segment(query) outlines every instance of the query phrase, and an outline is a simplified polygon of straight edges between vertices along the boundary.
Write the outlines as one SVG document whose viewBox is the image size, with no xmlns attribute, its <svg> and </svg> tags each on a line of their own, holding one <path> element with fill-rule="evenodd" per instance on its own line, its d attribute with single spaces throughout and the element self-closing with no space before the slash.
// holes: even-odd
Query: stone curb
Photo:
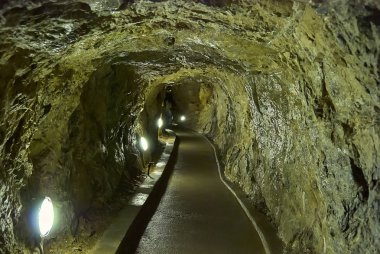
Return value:
<svg viewBox="0 0 380 254">
<path fill-rule="evenodd" d="M 88 253 L 95 254 L 133 253 L 137 247 L 141 236 L 143 233 L 151 217 L 155 211 L 154 206 L 158 206 L 159 201 L 162 195 L 162 188 L 170 176 L 170 172 L 167 169 L 174 156 L 173 151 L 178 144 L 178 138 L 176 137 L 174 132 L 169 132 L 172 136 L 166 144 L 164 151 L 157 162 L 153 171 L 140 185 L 136 190 L 135 194 L 131 197 L 127 205 L 123 208 L 98 240 L 94 246 Z M 126 247 L 129 251 L 125 251 Z"/>
<path fill-rule="evenodd" d="M 265 236 L 260 228 L 257 224 L 254 218 L 244 203 L 229 184 L 226 182 L 223 176 L 220 165 L 215 146 L 214 145 L 211 141 L 204 136 L 204 135 L 200 134 L 211 146 L 213 148 L 215 161 L 216 161 L 218 170 L 219 177 L 221 181 L 226 187 L 233 195 L 236 199 L 245 213 L 248 218 L 251 222 L 253 226 L 258 234 L 261 240 L 266 254 L 271 254 L 271 252 L 268 244 L 266 240 Z"/>
<path fill-rule="evenodd" d="M 222 172 L 220 164 L 215 146 L 205 135 L 199 134 L 201 136 L 210 144 L 214 152 L 214 157 L 217 164 L 218 169 L 219 177 L 222 182 L 233 195 L 236 199 L 257 232 L 261 240 L 266 254 L 272 254 L 283 253 L 283 242 L 278 238 L 276 230 L 272 227 L 263 214 L 257 211 L 254 208 L 247 199 L 244 198 L 244 192 L 241 190 L 239 190 L 239 187 L 235 186 L 227 180 Z"/>
</svg>

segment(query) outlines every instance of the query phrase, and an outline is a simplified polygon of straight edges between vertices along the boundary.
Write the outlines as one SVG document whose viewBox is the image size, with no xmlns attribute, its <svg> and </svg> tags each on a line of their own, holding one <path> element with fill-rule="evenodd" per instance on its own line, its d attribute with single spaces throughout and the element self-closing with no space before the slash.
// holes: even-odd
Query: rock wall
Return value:
<svg viewBox="0 0 380 254">
<path fill-rule="evenodd" d="M 15 15 L 5 14 L 13 23 L 4 25 L 1 36 L 7 39 L 2 42 L 1 83 L 1 167 L 1 220 L 0 253 L 12 253 L 21 252 L 24 247 L 29 248 L 34 244 L 30 224 L 29 213 L 37 198 L 46 195 L 52 198 L 58 218 L 49 237 L 70 233 L 75 234 L 78 228 L 79 219 L 87 214 L 90 210 L 106 207 L 121 186 L 132 188 L 132 182 L 142 172 L 142 154 L 139 147 L 138 137 L 143 135 L 154 141 L 157 136 L 157 128 L 154 132 L 145 112 L 154 111 L 158 104 L 145 105 L 144 84 L 140 82 L 136 67 L 131 64 L 131 60 L 125 61 L 126 56 L 111 52 L 103 54 L 95 49 L 101 46 L 95 45 L 92 53 L 78 44 L 78 48 L 69 46 L 77 42 L 80 36 L 89 32 L 85 27 L 95 20 L 94 27 L 103 22 L 86 4 L 50 3 L 30 10 L 25 9 L 22 17 L 17 11 Z M 31 27 L 23 28 L 18 24 L 28 19 Z M 150 159 L 150 150 L 144 155 L 146 162 Z M 38 29 L 42 29 L 39 37 Z M 14 35 L 14 28 L 18 33 Z"/>
<path fill-rule="evenodd" d="M 271 217 L 289 251 L 297 253 L 377 253 L 380 247 L 376 241 L 379 228 L 378 206 L 379 202 L 379 96 L 378 44 L 379 28 L 374 21 L 365 27 L 359 27 L 364 18 L 350 20 L 337 14 L 333 16 L 321 16 L 317 12 L 329 7 L 321 6 L 317 10 L 294 3 L 291 13 L 275 13 L 278 17 L 287 16 L 288 21 L 284 27 L 276 31 L 273 37 L 265 41 L 274 51 L 263 53 L 263 49 L 246 48 L 243 42 L 237 43 L 247 55 L 243 56 L 250 63 L 251 72 L 229 79 L 231 73 L 218 75 L 221 79 L 215 82 L 217 88 L 213 96 L 213 105 L 206 105 L 206 112 L 201 111 L 198 130 L 205 132 L 218 145 L 227 178 L 239 184 L 258 206 Z M 272 20 L 271 11 L 260 9 L 260 16 L 268 26 Z M 209 122 L 215 123 L 209 128 Z M 280 7 L 279 11 L 287 10 Z"/>
<path fill-rule="evenodd" d="M 156 121 L 161 112 L 165 86 L 172 85 L 176 104 L 175 113 L 190 116 L 185 124 L 208 135 L 216 144 L 228 179 L 239 184 L 252 199 L 271 219 L 290 253 L 376 253 L 378 249 L 380 188 L 379 133 L 379 55 L 380 49 L 378 11 L 379 6 L 373 1 L 341 1 L 310 3 L 298 1 L 265 2 L 261 1 L 219 2 L 166 1 L 160 2 L 139 1 L 124 4 L 121 11 L 114 11 L 114 1 L 94 1 L 89 5 L 71 0 L 15 7 L 8 5 L 2 10 L 3 19 L 0 31 L 0 106 L 0 173 L 0 247 L 1 252 L 16 253 L 31 246 L 26 214 L 34 196 L 47 195 L 56 200 L 61 222 L 54 227 L 53 237 L 75 229 L 77 218 L 85 215 L 86 211 L 104 206 L 112 197 L 120 184 L 134 178 L 141 170 L 141 159 L 137 139 L 139 135 L 147 135 L 153 148 L 158 147 Z"/>
</svg>

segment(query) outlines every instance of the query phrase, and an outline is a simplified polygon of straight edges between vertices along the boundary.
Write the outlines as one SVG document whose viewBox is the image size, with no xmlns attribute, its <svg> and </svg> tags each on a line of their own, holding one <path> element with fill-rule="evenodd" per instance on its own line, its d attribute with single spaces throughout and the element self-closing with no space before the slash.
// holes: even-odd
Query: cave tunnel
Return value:
<svg viewBox="0 0 380 254">
<path fill-rule="evenodd" d="M 0 7 L 0 253 L 324 253 L 380 253 L 380 92 L 380 4 L 377 0 L 331 1 L 169 0 L 165 1 L 73 0 L 2 0 Z"/>
</svg>

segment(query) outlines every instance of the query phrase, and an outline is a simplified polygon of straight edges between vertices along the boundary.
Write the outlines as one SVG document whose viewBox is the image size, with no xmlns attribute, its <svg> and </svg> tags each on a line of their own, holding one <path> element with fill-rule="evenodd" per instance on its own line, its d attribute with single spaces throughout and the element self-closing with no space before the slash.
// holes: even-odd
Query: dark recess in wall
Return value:
<svg viewBox="0 0 380 254">
<path fill-rule="evenodd" d="M 360 188 L 360 192 L 362 196 L 363 201 L 367 201 L 368 199 L 369 193 L 369 189 L 368 184 L 363 173 L 362 169 L 357 166 L 352 158 L 350 158 L 350 163 L 352 171 L 352 175 L 355 182 L 359 187 Z"/>
</svg>

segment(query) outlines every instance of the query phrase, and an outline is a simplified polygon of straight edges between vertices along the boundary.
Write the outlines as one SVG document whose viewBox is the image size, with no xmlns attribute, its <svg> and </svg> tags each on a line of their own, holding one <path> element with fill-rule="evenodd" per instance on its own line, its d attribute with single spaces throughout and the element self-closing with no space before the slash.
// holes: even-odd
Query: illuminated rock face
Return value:
<svg viewBox="0 0 380 254">
<path fill-rule="evenodd" d="M 270 218 L 291 253 L 375 253 L 379 248 L 380 220 L 379 71 L 380 33 L 377 1 L 358 4 L 344 2 L 322 3 L 311 6 L 299 2 L 263 3 L 219 6 L 177 1 L 125 3 L 122 11 L 104 11 L 107 7 L 114 8 L 114 1 L 92 1 L 91 6 L 81 3 L 58 2 L 60 3 L 31 4 L 26 8 L 2 5 L 3 24 L 0 30 L 0 117 L 0 198 L 0 252 L 17 252 L 28 246 L 30 240 L 25 232 L 25 212 L 33 197 L 47 193 L 59 206 L 61 222 L 51 234 L 64 234 L 78 217 L 84 216 L 89 209 L 101 207 L 110 199 L 122 182 L 130 182 L 142 170 L 137 141 L 139 135 L 146 135 L 155 148 L 156 122 L 161 112 L 165 85 L 173 85 L 174 112 L 188 116 L 185 124 L 206 134 L 217 146 L 227 178 L 239 184 L 252 199 Z"/>
</svg>

